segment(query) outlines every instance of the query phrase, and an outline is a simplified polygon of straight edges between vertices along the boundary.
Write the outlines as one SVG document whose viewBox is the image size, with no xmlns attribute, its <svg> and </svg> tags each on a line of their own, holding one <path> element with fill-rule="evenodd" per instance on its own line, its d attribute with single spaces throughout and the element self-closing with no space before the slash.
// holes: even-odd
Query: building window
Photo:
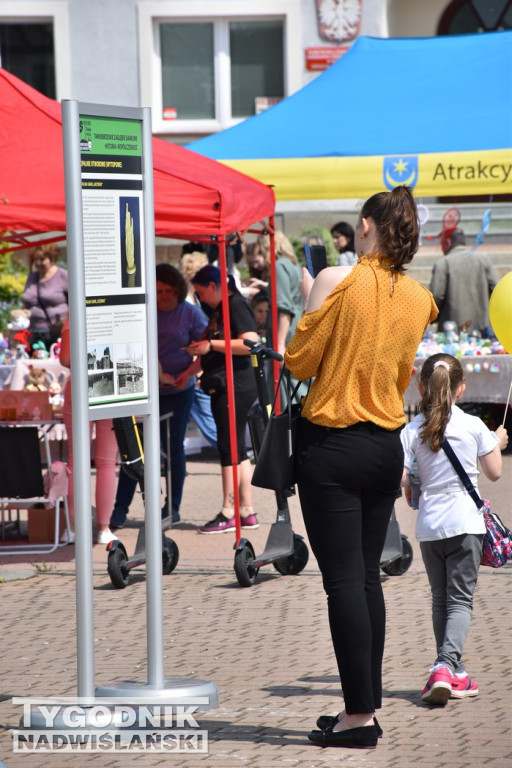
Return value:
<svg viewBox="0 0 512 768">
<path fill-rule="evenodd" d="M 177 24 L 161 24 L 160 35 L 162 70 L 162 93 L 163 115 L 169 119 L 215 119 L 214 52 L 213 23 L 179 23 Z"/>
<path fill-rule="evenodd" d="M 282 21 L 270 21 L 248 22 L 230 22 L 230 60 L 232 117 L 245 118 L 255 114 L 255 101 L 257 97 L 272 98 L 282 98 L 284 94 L 283 47 L 283 36 Z"/>
<path fill-rule="evenodd" d="M 186 143 L 199 135 L 208 135 L 230 127 L 270 106 L 303 86 L 303 51 L 296 41 L 301 39 L 301 0 L 214 0 L 161 0 L 154 2 L 138 2 L 139 59 L 141 103 L 151 107 L 153 132 L 158 135 L 172 135 L 174 141 Z"/>
<path fill-rule="evenodd" d="M 482 32 L 487 32 L 512 29 L 512 0 L 472 0 L 454 0 L 445 10 L 439 22 L 438 35 L 472 34 Z"/>
<path fill-rule="evenodd" d="M 0 22 L 0 65 L 9 72 L 19 78 L 50 98 L 56 98 L 55 61 L 53 27 L 52 23 L 6 23 Z"/>
<path fill-rule="evenodd" d="M 160 38 L 162 70 L 162 102 L 164 119 L 193 120 L 210 120 L 241 119 L 255 115 L 256 98 L 282 98 L 284 94 L 283 21 L 245 20 L 241 21 L 216 20 L 207 22 L 161 23 Z"/>
</svg>

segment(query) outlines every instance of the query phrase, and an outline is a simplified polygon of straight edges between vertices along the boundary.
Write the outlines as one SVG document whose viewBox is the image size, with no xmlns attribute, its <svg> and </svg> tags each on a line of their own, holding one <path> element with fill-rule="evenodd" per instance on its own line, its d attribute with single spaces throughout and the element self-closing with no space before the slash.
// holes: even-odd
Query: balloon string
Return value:
<svg viewBox="0 0 512 768">
<path fill-rule="evenodd" d="M 504 416 L 503 421 L 503 426 L 505 426 L 505 422 L 510 401 L 512 390 L 512 379 L 510 384 L 508 396 L 505 408 Z"/>
</svg>

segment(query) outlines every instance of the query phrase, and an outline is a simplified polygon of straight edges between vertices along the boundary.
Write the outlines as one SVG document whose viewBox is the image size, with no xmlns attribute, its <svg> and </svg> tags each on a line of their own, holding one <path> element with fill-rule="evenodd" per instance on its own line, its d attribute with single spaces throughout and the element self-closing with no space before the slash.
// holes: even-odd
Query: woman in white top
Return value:
<svg viewBox="0 0 512 768">
<path fill-rule="evenodd" d="M 498 480 L 502 470 L 502 450 L 507 446 L 508 438 L 506 430 L 501 425 L 493 434 L 478 417 L 467 414 L 455 405 L 465 390 L 461 363 L 449 354 L 436 354 L 426 360 L 421 371 L 419 387 L 421 396 L 420 413 L 401 431 L 405 468 L 402 483 L 409 506 L 412 502 L 407 473 L 416 459 L 421 487 L 416 533 L 431 588 L 433 625 L 437 649 L 437 657 L 428 681 L 422 692 L 422 700 L 431 704 L 445 704 L 449 698 L 462 698 L 478 695 L 478 685 L 468 677 L 462 658 L 464 645 L 468 633 L 485 529 L 483 516 L 466 490 L 442 447 L 443 441 L 447 439 L 477 490 L 478 460 L 485 475 L 492 481 Z"/>
<path fill-rule="evenodd" d="M 331 228 L 331 233 L 334 245 L 339 254 L 338 261 L 338 266 L 354 266 L 357 262 L 357 256 L 355 250 L 354 238 L 355 234 L 353 227 L 348 222 L 340 221 Z"/>
</svg>

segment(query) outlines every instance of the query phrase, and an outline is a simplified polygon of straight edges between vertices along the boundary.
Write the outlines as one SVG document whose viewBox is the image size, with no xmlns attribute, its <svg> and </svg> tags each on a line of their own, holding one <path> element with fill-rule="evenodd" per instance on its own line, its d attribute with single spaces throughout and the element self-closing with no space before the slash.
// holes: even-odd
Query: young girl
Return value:
<svg viewBox="0 0 512 768">
<path fill-rule="evenodd" d="M 420 412 L 404 429 L 401 434 L 405 457 L 405 467 L 402 483 L 407 501 L 411 505 L 408 471 L 416 458 L 421 486 L 416 532 L 432 593 L 432 618 L 437 650 L 437 657 L 426 685 L 422 692 L 422 700 L 431 704 L 445 704 L 449 698 L 463 698 L 479 694 L 477 683 L 469 678 L 462 659 L 464 643 L 468 633 L 485 529 L 483 517 L 461 482 L 442 446 L 445 436 L 477 489 L 478 459 L 485 475 L 493 482 L 499 479 L 502 469 L 502 450 L 507 446 L 508 438 L 506 430 L 501 425 L 493 434 L 479 418 L 465 413 L 454 404 L 462 395 L 465 388 L 461 363 L 449 354 L 436 354 L 426 360 L 421 371 L 419 389 L 421 395 Z"/>
</svg>

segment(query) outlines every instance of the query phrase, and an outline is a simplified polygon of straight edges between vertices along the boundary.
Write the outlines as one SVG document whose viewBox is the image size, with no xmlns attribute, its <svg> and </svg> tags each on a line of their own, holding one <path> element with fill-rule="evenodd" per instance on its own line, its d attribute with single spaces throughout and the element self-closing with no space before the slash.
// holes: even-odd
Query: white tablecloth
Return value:
<svg viewBox="0 0 512 768">
<path fill-rule="evenodd" d="M 4 388 L 8 388 L 14 390 L 23 390 L 28 382 L 29 372 L 29 366 L 45 369 L 47 373 L 46 378 L 48 385 L 56 380 L 61 386 L 62 393 L 64 391 L 65 385 L 70 372 L 68 368 L 62 366 L 58 358 L 50 358 L 46 359 L 18 359 L 14 361 L 14 366 L 10 374 L 4 382 Z"/>
</svg>

